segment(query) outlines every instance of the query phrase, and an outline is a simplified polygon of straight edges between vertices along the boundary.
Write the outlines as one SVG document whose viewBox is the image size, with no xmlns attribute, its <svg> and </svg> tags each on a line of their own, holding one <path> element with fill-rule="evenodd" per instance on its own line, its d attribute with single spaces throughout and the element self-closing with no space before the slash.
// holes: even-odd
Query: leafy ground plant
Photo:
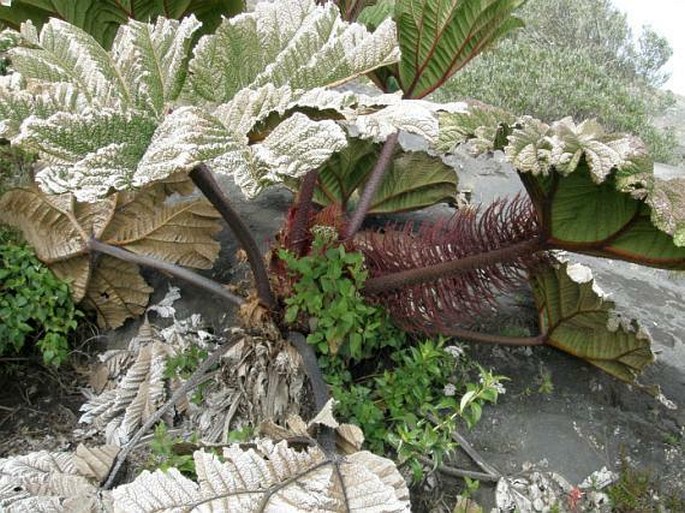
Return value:
<svg viewBox="0 0 685 513">
<path fill-rule="evenodd" d="M 0 355 L 14 354 L 34 345 L 39 349 L 45 363 L 57 366 L 67 358 L 69 351 L 69 335 L 76 327 L 80 313 L 75 307 L 71 297 L 68 284 L 55 276 L 36 256 L 30 247 L 19 241 L 6 231 L 0 229 Z"/>
</svg>

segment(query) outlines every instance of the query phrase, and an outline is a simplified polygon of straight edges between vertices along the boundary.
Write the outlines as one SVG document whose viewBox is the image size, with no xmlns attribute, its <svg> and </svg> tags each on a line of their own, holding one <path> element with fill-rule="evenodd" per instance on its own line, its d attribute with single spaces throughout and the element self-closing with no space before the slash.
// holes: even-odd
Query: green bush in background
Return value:
<svg viewBox="0 0 685 513">
<path fill-rule="evenodd" d="M 625 16 L 614 8 L 609 0 L 530 0 L 520 14 L 527 24 L 526 28 L 499 44 L 497 48 L 478 57 L 460 73 L 455 75 L 435 96 L 441 101 L 473 98 L 508 110 L 518 115 L 528 114 L 548 122 L 570 116 L 577 120 L 596 118 L 611 131 L 634 133 L 644 139 L 655 161 L 677 164 L 675 153 L 676 139 L 672 132 L 660 130 L 651 121 L 673 103 L 673 96 L 657 89 L 669 77 L 661 70 L 673 52 L 665 39 L 646 26 L 637 42 L 633 38 Z"/>
</svg>

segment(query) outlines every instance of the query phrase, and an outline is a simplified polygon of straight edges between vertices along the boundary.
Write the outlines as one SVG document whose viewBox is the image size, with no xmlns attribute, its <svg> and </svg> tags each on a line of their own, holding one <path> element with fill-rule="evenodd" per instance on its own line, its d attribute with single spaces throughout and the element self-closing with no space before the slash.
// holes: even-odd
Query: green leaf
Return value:
<svg viewBox="0 0 685 513">
<path fill-rule="evenodd" d="M 522 26 L 522 21 L 512 16 L 512 12 L 523 4 L 524 0 L 398 0 L 396 10 L 400 47 L 402 56 L 399 66 L 399 78 L 402 89 L 408 98 L 422 98 L 444 83 L 447 79 L 495 41 L 512 30 Z"/>
<path fill-rule="evenodd" d="M 132 21 L 121 27 L 114 42 L 111 53 L 118 70 L 126 84 L 136 106 L 143 110 L 150 110 L 160 117 L 164 114 L 168 104 L 178 98 L 185 81 L 187 66 L 193 34 L 199 29 L 201 24 L 194 16 L 189 16 L 181 22 L 160 18 L 153 24 Z"/>
<path fill-rule="evenodd" d="M 395 9 L 395 0 L 379 0 L 372 5 L 364 7 L 358 16 L 356 21 L 365 25 L 370 30 L 374 30 L 385 20 L 393 17 Z"/>
<path fill-rule="evenodd" d="M 607 134 L 595 122 L 586 122 L 576 126 L 569 118 L 550 125 L 528 119 L 522 128 L 514 130 L 505 152 L 516 168 L 535 206 L 547 237 L 548 247 L 628 261 L 662 268 L 685 269 L 685 247 L 677 245 L 679 231 L 683 225 L 682 207 L 678 207 L 679 182 L 661 182 L 652 176 L 652 165 L 641 142 L 633 137 Z"/>
<path fill-rule="evenodd" d="M 457 176 L 453 169 L 446 165 L 439 159 L 423 153 L 406 153 L 398 152 L 386 174 L 372 202 L 369 213 L 389 213 L 416 210 L 443 201 L 451 201 L 456 199 L 457 187 Z M 318 183 L 313 200 L 320 205 L 340 204 L 345 208 L 356 199 L 356 190 L 365 183 L 378 158 L 379 146 L 367 140 L 353 139 L 349 146 L 332 157 L 320 171 Z"/>
<path fill-rule="evenodd" d="M 129 103 L 129 94 L 109 55 L 92 36 L 75 26 L 58 19 L 51 19 L 42 29 L 34 47 L 14 47 L 9 53 L 13 67 L 25 77 L 50 82 L 70 82 L 88 98 L 89 102 L 99 102 L 103 106 L 110 102 L 114 104 L 121 102 L 125 104 Z M 21 34 L 31 41 L 35 36 L 34 27 L 24 25 Z"/>
<path fill-rule="evenodd" d="M 315 203 L 324 206 L 332 204 L 341 204 L 345 209 L 354 192 L 366 179 L 377 161 L 380 146 L 369 140 L 352 139 L 347 147 L 331 157 L 319 172 L 319 178 L 313 199 Z"/>
<path fill-rule="evenodd" d="M 547 344 L 587 361 L 623 381 L 633 382 L 646 366 L 655 360 L 651 350 L 651 339 L 635 320 L 628 321 L 620 317 L 614 310 L 613 302 L 606 300 L 594 283 L 590 269 L 578 264 L 570 265 L 566 263 L 540 268 L 531 279 L 542 332 L 547 336 Z"/>
<path fill-rule="evenodd" d="M 193 96 L 210 102 L 223 103 L 229 100 L 242 88 L 256 88 L 270 83 L 277 87 L 288 84 L 293 88 L 307 89 L 340 84 L 382 66 L 396 62 L 399 58 L 394 23 L 390 20 L 384 21 L 372 35 L 361 25 L 344 22 L 337 7 L 331 1 L 320 7 L 312 0 L 283 0 L 278 2 L 257 4 L 255 11 L 232 19 L 225 19 L 214 34 L 202 37 L 196 48 L 195 55 L 190 64 L 190 91 Z"/>
<path fill-rule="evenodd" d="M 457 191 L 457 176 L 454 170 L 445 164 L 439 158 L 420 152 L 402 154 L 394 160 L 373 200 L 369 213 L 387 213 L 400 212 L 420 209 L 444 201 L 456 201 Z"/>
<path fill-rule="evenodd" d="M 11 6 L 0 7 L 0 20 L 10 28 L 18 29 L 21 23 L 30 20 L 40 28 L 52 17 L 61 19 L 82 29 L 97 39 L 98 43 L 107 48 L 112 44 L 119 26 L 126 23 L 132 18 L 145 22 L 154 22 L 158 16 L 179 19 L 192 13 L 203 23 L 202 32 L 206 33 L 214 30 L 221 20 L 221 15 L 232 16 L 241 12 L 244 7 L 244 0 L 128 0 L 124 1 L 116 0 L 13 0 Z"/>
</svg>

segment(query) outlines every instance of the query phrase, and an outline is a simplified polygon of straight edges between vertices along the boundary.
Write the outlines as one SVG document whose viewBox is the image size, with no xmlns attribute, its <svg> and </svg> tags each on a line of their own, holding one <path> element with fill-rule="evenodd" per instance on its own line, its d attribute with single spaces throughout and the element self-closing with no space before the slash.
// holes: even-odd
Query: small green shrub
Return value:
<svg viewBox="0 0 685 513">
<path fill-rule="evenodd" d="M 202 362 L 208 355 L 208 351 L 200 347 L 196 344 L 191 344 L 186 350 L 167 359 L 163 377 L 170 379 L 180 378 L 184 380 L 189 378 Z M 195 404 L 200 405 L 204 398 L 204 390 L 209 383 L 202 383 L 195 388 L 190 400 Z"/>
<path fill-rule="evenodd" d="M 153 438 L 150 443 L 150 454 L 146 466 L 150 470 L 159 468 L 164 471 L 175 467 L 184 475 L 191 478 L 197 478 L 196 473 L 195 464 L 192 451 L 186 454 L 180 454 L 179 445 L 185 441 L 179 437 L 172 437 L 168 432 L 167 426 L 164 422 L 160 422 L 155 428 Z M 190 443 L 194 442 L 193 438 Z"/>
<path fill-rule="evenodd" d="M 57 366 L 67 358 L 69 348 L 68 337 L 69 332 L 76 328 L 80 313 L 74 306 L 67 283 L 59 279 L 44 265 L 39 261 L 29 247 L 14 240 L 11 234 L 0 230 L 0 355 L 21 351 L 29 343 L 35 344 L 41 352 L 45 363 Z"/>
<path fill-rule="evenodd" d="M 430 455 L 434 464 L 438 465 L 455 446 L 451 435 L 461 421 L 471 428 L 481 417 L 483 404 L 495 401 L 503 388 L 500 383 L 504 378 L 465 361 L 457 361 L 462 351 L 455 346 L 446 349 L 446 339 L 426 340 L 413 345 L 407 334 L 397 328 L 380 306 L 367 303 L 359 292 L 367 276 L 362 254 L 348 250 L 337 242 L 337 233 L 324 227 L 316 227 L 310 255 L 298 258 L 282 249 L 278 255 L 297 279 L 292 288 L 293 294 L 286 299 L 285 322 L 310 328 L 307 341 L 315 347 L 327 382 L 336 401 L 336 413 L 343 421 L 355 423 L 363 429 L 367 447 L 377 453 L 395 452 L 400 461 L 410 466 L 417 481 L 423 474 L 423 456 Z M 479 382 L 468 382 L 474 375 L 474 370 Z"/>
<path fill-rule="evenodd" d="M 505 379 L 455 356 L 457 346 L 446 346 L 443 339 L 425 341 L 397 352 L 391 356 L 392 366 L 374 376 L 355 382 L 344 374 L 328 375 L 333 397 L 338 401 L 337 410 L 344 419 L 358 424 L 363 428 L 367 444 L 373 452 L 384 453 L 394 450 L 400 462 L 410 465 L 415 479 L 420 479 L 423 474 L 422 458 L 429 455 L 434 465 L 438 466 L 456 445 L 451 435 L 464 422 L 470 429 L 480 420 L 485 403 L 494 403 L 504 390 L 500 382 Z M 470 366 L 476 374 L 465 372 L 464 366 Z M 460 381 L 468 375 L 477 382 Z M 461 367 L 457 373 L 457 364 Z"/>
<path fill-rule="evenodd" d="M 405 341 L 405 334 L 394 326 L 382 308 L 365 302 L 359 292 L 368 275 L 364 265 L 361 253 L 347 251 L 344 246 L 333 242 L 332 236 L 321 229 L 312 244 L 311 254 L 298 259 L 286 250 L 280 250 L 279 257 L 286 263 L 287 269 L 297 277 L 291 296 L 286 299 L 285 322 L 292 324 L 298 322 L 305 324 L 309 333 L 307 340 L 321 355 L 331 354 L 344 361 L 360 361 L 375 354 L 384 347 L 401 347 Z"/>
</svg>

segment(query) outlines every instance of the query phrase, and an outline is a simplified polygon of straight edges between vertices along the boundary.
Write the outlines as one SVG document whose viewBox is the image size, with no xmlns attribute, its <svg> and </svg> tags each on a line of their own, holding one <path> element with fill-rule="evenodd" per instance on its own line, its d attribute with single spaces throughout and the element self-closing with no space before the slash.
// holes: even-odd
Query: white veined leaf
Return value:
<svg viewBox="0 0 685 513">
<path fill-rule="evenodd" d="M 60 112 L 44 120 L 32 117 L 25 121 L 18 139 L 20 143 L 36 150 L 47 166 L 37 174 L 37 180 L 44 190 L 55 194 L 73 190 L 78 201 L 93 201 L 113 190 L 129 188 L 139 160 L 147 148 L 155 129 L 156 122 L 144 113 L 130 110 L 126 112 L 109 109 L 87 111 L 79 114 Z"/>
<path fill-rule="evenodd" d="M 0 77 L 0 136 L 12 140 L 20 133 L 21 125 L 27 118 L 32 117 L 40 119 L 45 119 L 58 112 L 63 111 L 81 112 L 88 106 L 85 96 L 70 84 L 64 83 L 49 84 L 41 87 L 41 94 L 34 94 L 24 89 L 27 85 L 19 73 L 14 73 L 8 76 Z"/>
<path fill-rule="evenodd" d="M 524 117 L 520 122 L 523 126 L 514 130 L 509 137 L 509 143 L 504 149 L 509 161 L 521 172 L 528 172 L 534 175 L 546 175 L 552 167 L 564 176 L 575 171 L 583 158 L 586 162 L 591 176 L 595 183 L 602 183 L 614 169 L 629 170 L 645 158 L 645 146 L 634 136 L 607 133 L 595 120 L 589 120 L 576 125 L 571 118 L 565 118 L 550 125 L 529 117 Z M 634 180 L 624 178 L 626 185 L 631 187 L 636 184 Z"/>
<path fill-rule="evenodd" d="M 274 444 L 270 440 L 261 439 L 254 442 L 254 447 L 245 450 L 236 445 L 224 448 L 222 460 L 212 453 L 197 450 L 194 455 L 198 480 L 197 484 L 181 475 L 177 470 L 144 472 L 133 482 L 113 490 L 115 512 L 135 513 L 185 511 L 211 511 L 215 513 L 300 512 L 314 512 L 397 513 L 410 511 L 409 494 L 403 479 L 393 462 L 365 451 L 342 458 L 329 458 L 317 447 L 310 447 L 305 450 L 294 450 L 284 441 Z"/>
<path fill-rule="evenodd" d="M 300 178 L 309 171 L 316 168 L 325 162 L 334 153 L 344 148 L 347 144 L 346 135 L 337 123 L 329 120 L 319 121 L 313 121 L 303 114 L 295 113 L 277 126 L 262 143 L 252 146 L 256 156 L 264 165 L 258 167 L 259 171 L 264 167 L 267 171 L 264 175 L 254 177 L 256 182 L 277 183 L 282 181 L 284 177 L 293 178 Z"/>
<path fill-rule="evenodd" d="M 80 410 L 85 412 L 79 422 L 94 424 L 98 428 L 104 428 L 108 443 L 121 446 L 127 442 L 132 434 L 154 413 L 166 397 L 164 386 L 164 371 L 170 351 L 162 342 L 154 342 L 142 346 L 138 352 L 134 363 L 128 370 L 116 389 L 109 390 L 85 403 Z"/>
<path fill-rule="evenodd" d="M 188 57 L 193 34 L 202 24 L 192 15 L 180 21 L 159 17 L 155 24 L 144 23 L 133 20 L 120 28 L 112 47 L 111 55 L 138 108 L 149 109 L 159 116 L 163 115 L 167 104 L 177 99 L 186 78 Z"/>
<path fill-rule="evenodd" d="M 77 464 L 78 458 L 71 453 L 51 453 L 41 451 L 18 456 L 0 459 L 0 511 L 7 513 L 27 513 L 44 512 L 49 513 L 66 511 L 82 513 L 92 513 L 111 510 L 111 503 L 108 492 L 99 492 L 97 484 L 90 481 Z M 110 464 L 113 457 L 102 454 L 103 458 L 97 463 L 103 466 Z M 94 459 L 89 455 L 90 463 Z"/>
<path fill-rule="evenodd" d="M 257 4 L 255 11 L 224 20 L 215 34 L 201 37 L 190 65 L 189 94 L 214 103 L 226 103 L 242 88 L 255 88 L 270 83 L 277 87 L 288 84 L 294 88 L 309 89 L 316 87 L 334 85 L 347 81 L 381 66 L 397 62 L 399 55 L 394 23 L 388 19 L 373 34 L 360 24 L 350 24 L 342 20 L 338 9 L 332 2 L 318 7 L 313 0 L 284 0 L 278 2 Z"/>
<path fill-rule="evenodd" d="M 420 100 L 405 100 L 388 106 L 374 113 L 360 116 L 355 119 L 355 125 L 361 138 L 371 138 L 376 142 L 381 142 L 397 130 L 401 130 L 421 136 L 431 144 L 436 144 L 439 131 L 439 121 L 437 113 L 428 103 Z"/>
<path fill-rule="evenodd" d="M 157 131 L 150 147 L 140 162 L 133 181 L 134 186 L 141 186 L 179 171 L 188 171 L 203 161 L 211 165 L 216 172 L 232 175 L 247 197 L 254 197 L 264 186 L 281 182 L 284 177 L 298 178 L 308 171 L 317 167 L 347 144 L 345 133 L 338 124 L 330 120 L 314 121 L 300 113 L 295 113 L 277 126 L 261 143 L 249 147 L 246 134 L 255 123 L 272 111 L 283 113 L 290 102 L 289 89 L 278 89 L 268 86 L 255 92 L 242 91 L 235 100 L 216 109 L 214 115 L 195 107 L 182 108 L 168 116 Z M 278 100 L 281 92 L 286 93 L 285 101 Z"/>
<path fill-rule="evenodd" d="M 163 179 L 179 171 L 187 171 L 202 162 L 210 162 L 220 157 L 225 162 L 241 162 L 251 158 L 246 135 L 235 132 L 217 117 L 202 109 L 195 107 L 182 107 L 166 117 L 157 130 L 147 151 L 141 159 L 133 178 L 133 186 L 142 186 L 154 181 Z"/>
<path fill-rule="evenodd" d="M 69 82 L 86 96 L 93 106 L 127 107 L 131 102 L 130 95 L 108 52 L 99 45 L 95 39 L 83 30 L 64 21 L 53 18 L 43 26 L 33 48 L 17 47 L 9 51 L 13 67 L 28 79 L 34 79 L 47 82 Z M 35 27 L 24 24 L 21 32 L 29 39 L 35 38 Z"/>
<path fill-rule="evenodd" d="M 529 172 L 535 176 L 548 174 L 551 166 L 551 143 L 546 135 L 549 129 L 549 125 L 529 117 L 524 117 L 522 121 L 523 127 L 515 130 L 509 137 L 509 143 L 505 148 L 505 155 L 515 168 L 523 172 Z"/>
</svg>

